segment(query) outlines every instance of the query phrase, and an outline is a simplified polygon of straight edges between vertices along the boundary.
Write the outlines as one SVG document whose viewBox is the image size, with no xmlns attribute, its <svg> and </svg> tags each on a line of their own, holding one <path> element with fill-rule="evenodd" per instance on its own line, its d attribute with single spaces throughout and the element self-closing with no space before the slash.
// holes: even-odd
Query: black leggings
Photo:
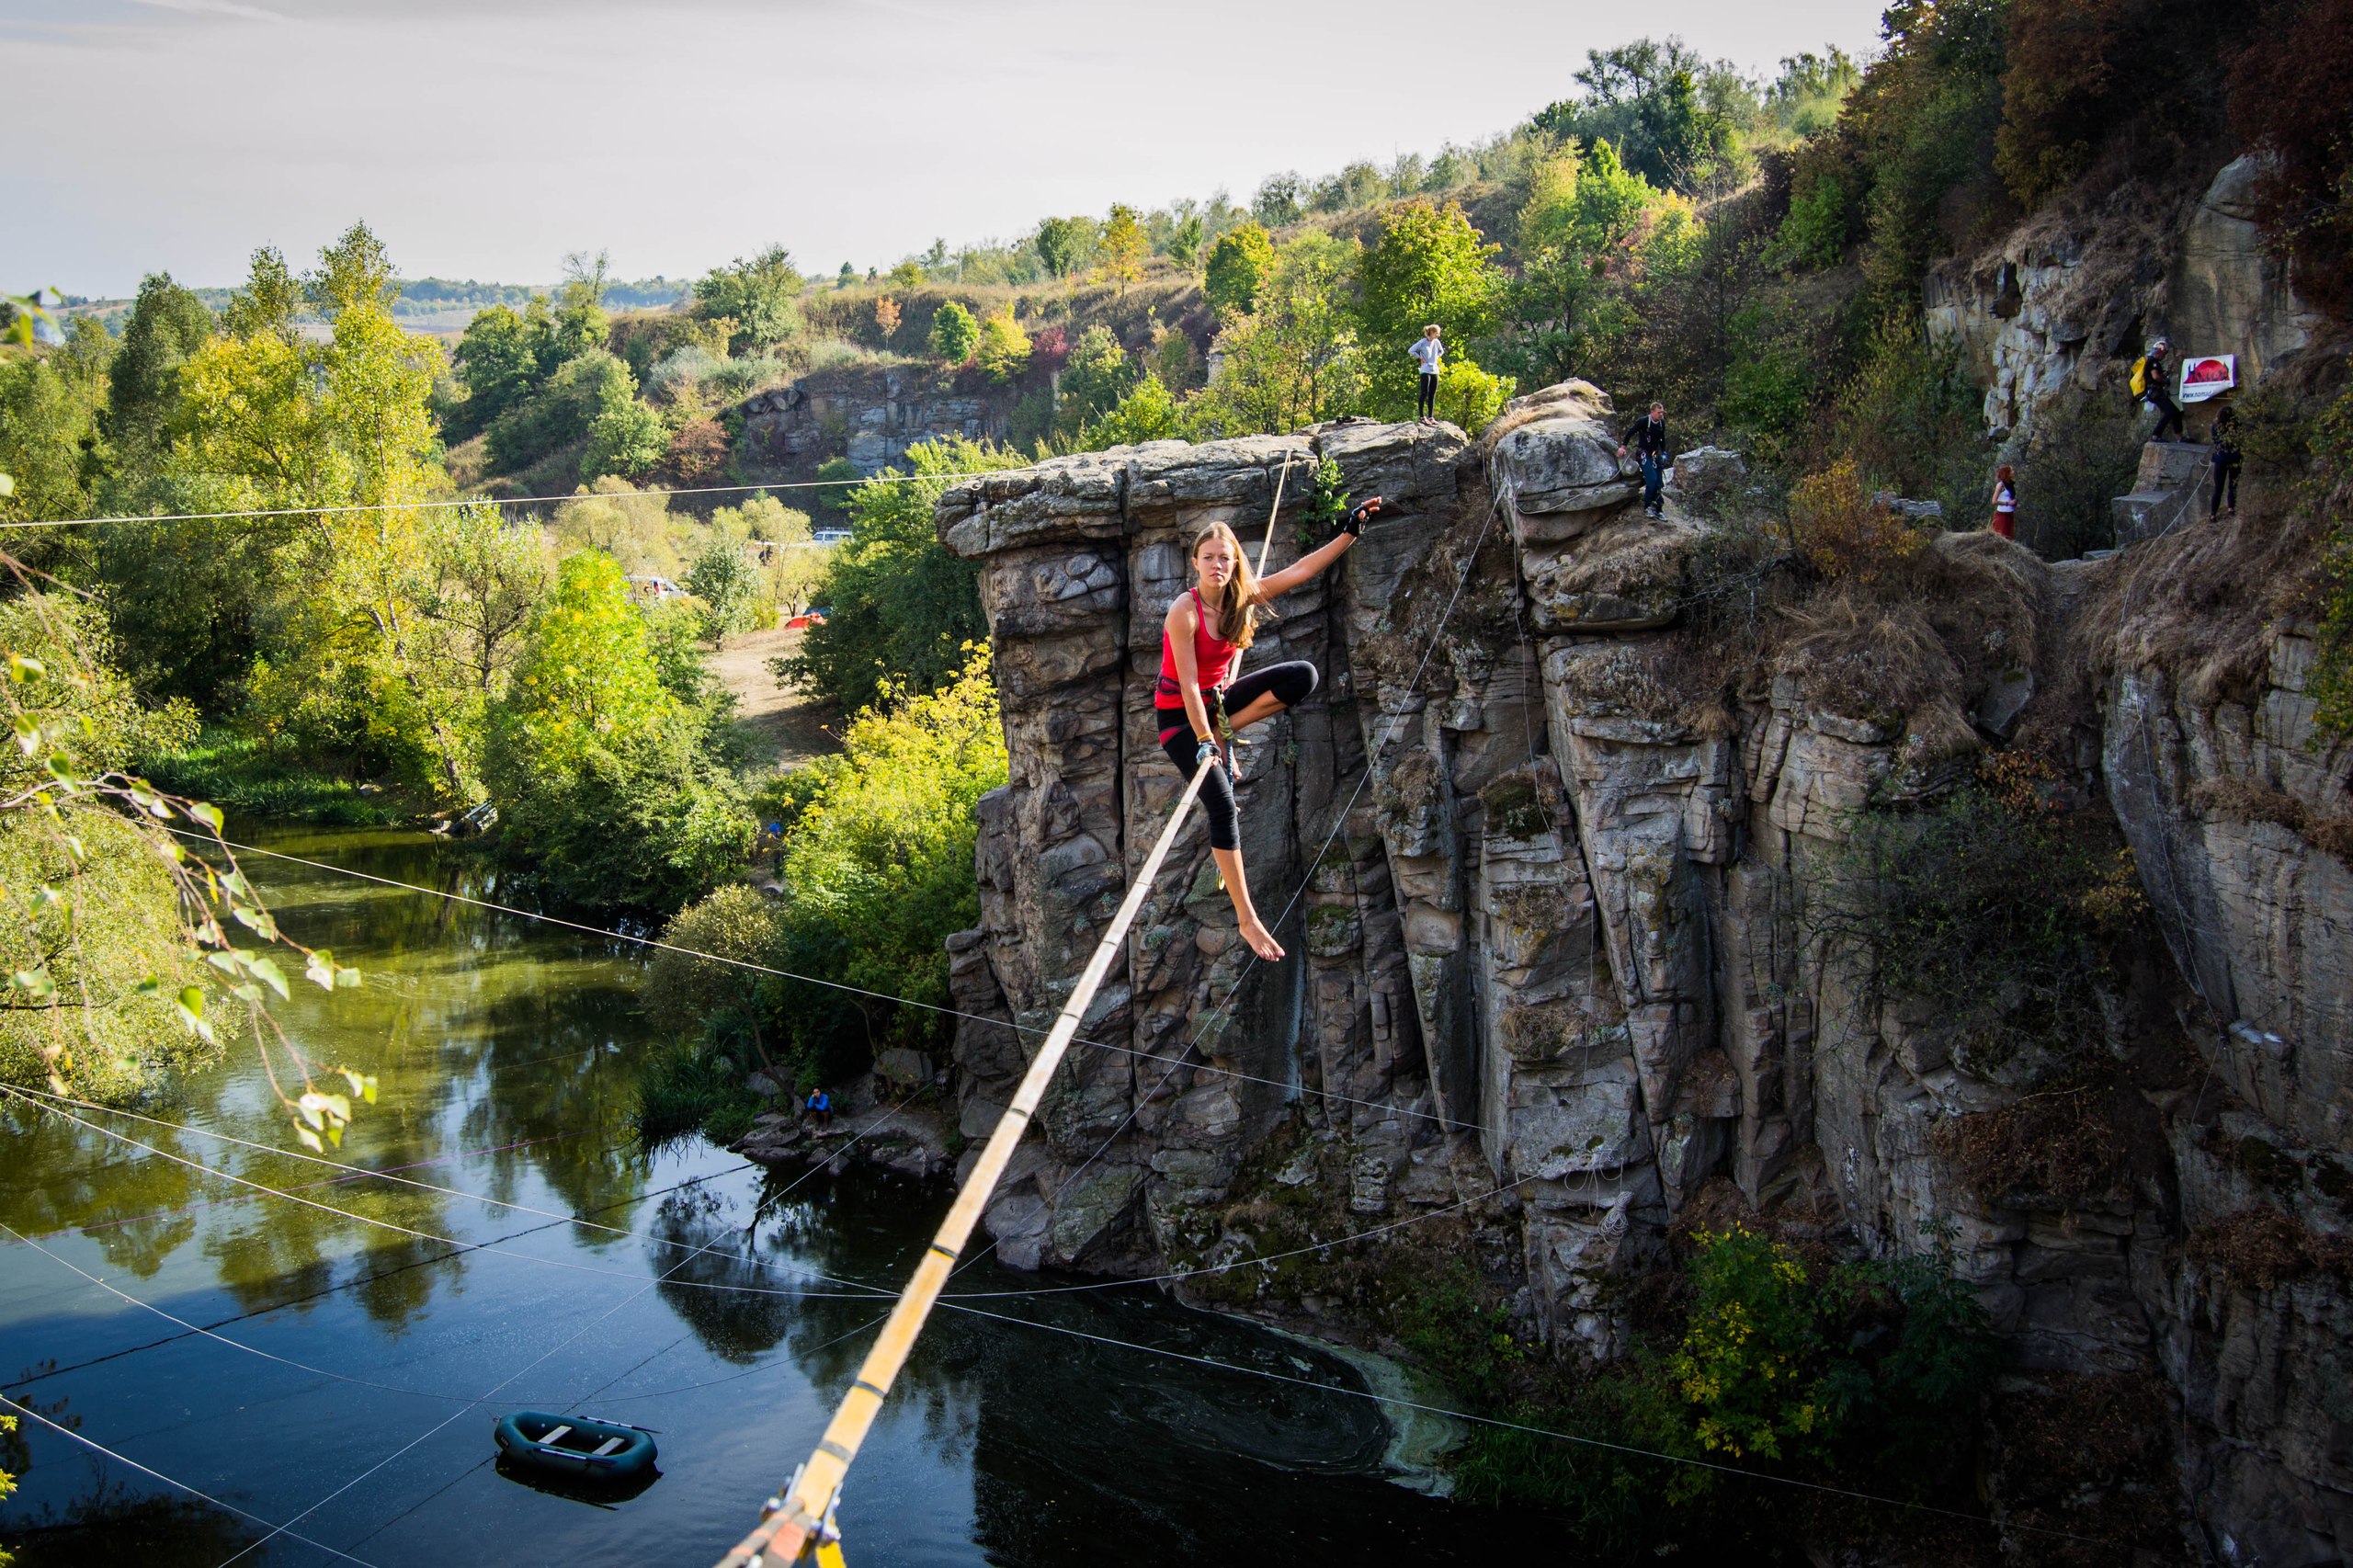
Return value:
<svg viewBox="0 0 2353 1568">
<path fill-rule="evenodd" d="M 1285 708 L 1293 707 L 1313 694 L 1321 681 L 1314 665 L 1304 661 L 1290 661 L 1269 665 L 1233 681 L 1222 694 L 1205 690 L 1203 696 L 1214 721 L 1221 709 L 1227 713 L 1242 711 L 1261 695 L 1270 694 Z M 1211 769 L 1199 795 L 1208 817 L 1212 848 L 1230 851 L 1238 850 L 1238 810 L 1231 778 L 1223 767 Z M 1197 744 L 1183 709 L 1157 708 L 1164 752 L 1187 779 L 1195 772 Z"/>
<path fill-rule="evenodd" d="M 2212 467 L 2210 517 L 2217 516 L 2226 504 L 2235 511 L 2241 460 L 2235 456 L 2214 458 Z"/>
<path fill-rule="evenodd" d="M 1425 371 L 1419 375 L 1418 381 L 1417 417 L 1427 417 L 1434 414 L 1438 378 L 1436 374 Z"/>
<path fill-rule="evenodd" d="M 2159 413 L 2159 420 L 2151 438 L 2163 443 L 2166 438 L 2165 431 L 2171 428 L 2177 440 L 2185 437 L 2183 411 L 2165 390 L 2153 385 L 2145 395 L 2148 404 Z"/>
</svg>

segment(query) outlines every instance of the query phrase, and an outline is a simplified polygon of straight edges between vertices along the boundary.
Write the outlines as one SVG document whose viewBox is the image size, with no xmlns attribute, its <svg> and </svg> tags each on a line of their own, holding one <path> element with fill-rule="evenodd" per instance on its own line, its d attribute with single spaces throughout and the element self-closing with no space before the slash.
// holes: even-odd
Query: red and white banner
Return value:
<svg viewBox="0 0 2353 1568">
<path fill-rule="evenodd" d="M 2209 400 L 2236 387 L 2235 355 L 2219 355 L 2186 357 L 2181 365 L 2180 402 L 2185 404 Z"/>
</svg>

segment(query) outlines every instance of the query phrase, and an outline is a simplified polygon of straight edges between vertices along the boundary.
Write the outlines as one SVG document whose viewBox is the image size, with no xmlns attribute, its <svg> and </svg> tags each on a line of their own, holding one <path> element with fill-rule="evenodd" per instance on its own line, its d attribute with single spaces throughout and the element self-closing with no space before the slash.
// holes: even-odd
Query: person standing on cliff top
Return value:
<svg viewBox="0 0 2353 1568">
<path fill-rule="evenodd" d="M 1352 548 L 1368 521 L 1384 507 L 1377 495 L 1358 506 L 1339 521 L 1335 538 L 1286 568 L 1257 579 L 1232 528 L 1222 521 L 1210 523 L 1196 535 L 1189 554 L 1197 583 L 1176 599 L 1165 617 L 1162 662 L 1154 699 L 1159 740 L 1171 763 L 1188 778 L 1208 764 L 1199 797 L 1209 824 L 1212 857 L 1232 901 L 1243 938 L 1262 960 L 1279 960 L 1286 953 L 1264 926 L 1253 905 L 1240 851 L 1233 733 L 1298 704 L 1315 691 L 1321 680 L 1314 665 L 1302 660 L 1275 664 L 1233 680 L 1233 665 L 1253 641 L 1258 613 L 1277 597 L 1313 580 Z"/>
<path fill-rule="evenodd" d="M 1419 367 L 1417 403 L 1417 423 L 1435 424 L 1435 403 L 1441 363 L 1445 351 L 1439 324 L 1432 324 L 1423 328 L 1423 335 L 1410 347 L 1409 352 Z"/>
<path fill-rule="evenodd" d="M 1665 475 L 1672 460 L 1663 403 L 1654 402 L 1647 416 L 1628 429 L 1618 449 L 1618 457 L 1626 458 L 1631 449 L 1643 477 L 1645 512 L 1654 518 L 1663 516 L 1662 488 Z"/>
<path fill-rule="evenodd" d="M 1997 466 L 1992 497 L 1993 514 L 1991 531 L 2006 540 L 2014 540 L 2017 502 L 2013 467 L 2007 464 Z"/>
</svg>

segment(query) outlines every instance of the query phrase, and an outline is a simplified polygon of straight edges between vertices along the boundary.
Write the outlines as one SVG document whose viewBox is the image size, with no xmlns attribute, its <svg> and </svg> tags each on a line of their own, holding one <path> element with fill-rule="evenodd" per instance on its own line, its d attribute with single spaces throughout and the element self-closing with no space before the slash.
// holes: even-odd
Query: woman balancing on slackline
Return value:
<svg viewBox="0 0 2353 1568">
<path fill-rule="evenodd" d="M 1233 530 L 1224 522 L 1210 523 L 1196 536 L 1190 556 L 1197 584 L 1177 598 L 1165 618 L 1162 665 L 1155 693 L 1160 741 L 1172 762 L 1188 779 L 1205 762 L 1213 763 L 1199 795 L 1209 820 L 1212 854 L 1238 916 L 1240 934 L 1260 958 L 1271 961 L 1285 956 L 1253 907 L 1240 854 L 1233 754 L 1219 740 L 1295 705 L 1315 692 L 1320 679 L 1313 664 L 1290 660 L 1232 679 L 1236 655 L 1252 644 L 1258 610 L 1316 576 L 1345 554 L 1382 502 L 1374 496 L 1347 515 L 1334 539 L 1289 567 L 1256 580 Z"/>
</svg>

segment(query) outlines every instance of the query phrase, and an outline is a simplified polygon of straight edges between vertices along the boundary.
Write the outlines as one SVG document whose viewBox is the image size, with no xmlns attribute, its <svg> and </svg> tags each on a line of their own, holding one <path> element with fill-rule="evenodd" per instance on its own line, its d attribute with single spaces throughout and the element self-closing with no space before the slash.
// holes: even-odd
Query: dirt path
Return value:
<svg viewBox="0 0 2353 1568">
<path fill-rule="evenodd" d="M 768 668 L 768 660 L 797 651 L 804 632 L 799 630 L 771 630 L 732 637 L 722 651 L 708 657 L 709 666 L 738 700 L 737 720 L 764 763 L 782 770 L 839 749 L 828 728 L 838 731 L 841 721 L 827 706 L 779 683 Z"/>
</svg>

